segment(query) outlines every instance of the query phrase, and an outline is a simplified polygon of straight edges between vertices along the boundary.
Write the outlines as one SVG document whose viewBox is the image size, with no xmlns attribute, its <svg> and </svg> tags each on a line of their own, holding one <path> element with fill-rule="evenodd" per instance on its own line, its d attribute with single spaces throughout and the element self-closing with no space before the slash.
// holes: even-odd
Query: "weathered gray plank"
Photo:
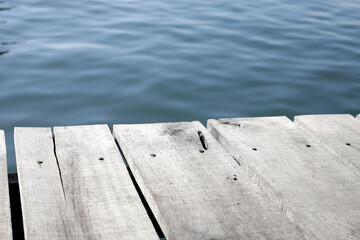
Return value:
<svg viewBox="0 0 360 240">
<path fill-rule="evenodd" d="M 15 144 L 17 167 L 19 185 L 21 200 L 25 240 L 40 239 L 44 240 L 51 239 L 85 239 L 81 233 L 81 230 L 76 222 L 72 209 L 66 207 L 66 203 L 63 191 L 56 158 L 54 153 L 54 149 L 52 133 L 50 128 L 15 128 L 14 138 Z"/>
<path fill-rule="evenodd" d="M 360 177 L 338 161 L 336 157 L 319 144 L 286 117 L 269 117 L 267 118 L 247 118 L 212 120 L 208 120 L 208 129 L 222 145 L 255 179 L 259 179 L 258 183 L 268 195 L 272 199 L 286 212 L 290 219 L 312 238 L 327 239 L 360 239 Z"/>
<path fill-rule="evenodd" d="M 9 195 L 9 191 L 7 173 L 7 163 L 6 148 L 4 131 L 0 130 L 0 239 L 7 240 L 12 239 L 11 219 L 10 208 Z"/>
<path fill-rule="evenodd" d="M 199 122 L 184 122 L 180 123 L 147 124 L 135 125 L 114 125 L 114 135 L 148 203 L 168 240 L 177 239 L 302 239 L 303 235 L 298 228 L 287 219 L 238 165 L 224 150 Z"/>
<path fill-rule="evenodd" d="M 90 126 L 62 127 L 54 127 L 56 151 L 62 178 L 67 205 L 75 209 L 75 217 L 80 224 L 84 234 L 91 238 L 104 239 L 157 239 L 159 238 L 145 210 L 137 193 L 111 133 L 107 125 L 94 125 Z"/>
<path fill-rule="evenodd" d="M 360 122 L 352 116 L 348 114 L 344 114 L 340 115 L 317 115 L 295 116 L 295 123 L 302 127 L 307 132 L 318 139 L 325 147 L 336 155 L 346 165 L 352 169 L 357 173 L 360 174 Z"/>
<path fill-rule="evenodd" d="M 106 125 L 94 126 L 64 127 L 55 128 L 55 146 L 50 128 L 15 128 L 15 145 L 24 224 L 25 239 L 158 239 L 154 229 L 143 207 L 129 176 L 109 130 Z M 98 160 L 101 156 L 105 160 Z"/>
</svg>

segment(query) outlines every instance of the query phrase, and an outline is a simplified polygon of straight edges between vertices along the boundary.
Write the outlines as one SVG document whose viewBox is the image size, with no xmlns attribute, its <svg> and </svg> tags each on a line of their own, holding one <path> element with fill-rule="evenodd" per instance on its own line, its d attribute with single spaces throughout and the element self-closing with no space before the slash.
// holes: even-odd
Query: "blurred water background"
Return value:
<svg viewBox="0 0 360 240">
<path fill-rule="evenodd" d="M 290 117 L 302 114 L 343 113 L 358 114 L 360 109 L 360 0 L 327 0 L 307 1 L 263 0 L 254 1 L 230 0 L 150 0 L 146 1 L 134 0 L 92 0 L 60 1 L 38 0 L 0 0 L 0 129 L 6 130 L 8 155 L 8 167 L 10 172 L 16 172 L 13 139 L 13 126 L 55 126 L 102 123 L 137 123 L 198 120 L 205 124 L 208 118 L 283 115 Z"/>
</svg>

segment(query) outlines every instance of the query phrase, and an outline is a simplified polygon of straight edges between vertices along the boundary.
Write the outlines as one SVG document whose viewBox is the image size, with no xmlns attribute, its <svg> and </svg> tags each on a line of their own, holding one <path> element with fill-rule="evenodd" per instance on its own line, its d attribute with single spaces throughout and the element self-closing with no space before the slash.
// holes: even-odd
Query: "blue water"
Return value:
<svg viewBox="0 0 360 240">
<path fill-rule="evenodd" d="M 93 0 L 60 1 L 38 0 L 0 0 L 0 128 L 6 131 L 7 136 L 9 171 L 16 172 L 13 139 L 13 126 L 49 126 L 106 123 L 134 123 L 199 120 L 205 124 L 208 118 L 281 115 L 292 117 L 299 114 L 342 113 L 356 114 L 360 112 L 360 0 L 328 0 L 306 1 L 265 0 L 251 1 L 217 0 L 187 0 L 109 1 Z"/>
</svg>

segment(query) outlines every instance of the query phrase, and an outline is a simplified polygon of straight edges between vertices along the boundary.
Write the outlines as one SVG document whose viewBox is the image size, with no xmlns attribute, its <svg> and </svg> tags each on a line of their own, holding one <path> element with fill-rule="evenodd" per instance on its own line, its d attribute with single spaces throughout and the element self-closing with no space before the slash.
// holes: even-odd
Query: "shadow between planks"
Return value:
<svg viewBox="0 0 360 240">
<path fill-rule="evenodd" d="M 360 218 L 358 200 L 359 194 L 359 166 L 356 159 L 360 159 L 360 122 L 350 115 L 310 115 L 295 117 L 295 123 L 284 117 L 245 118 L 209 120 L 206 129 L 196 122 L 155 124 L 115 125 L 113 134 L 116 140 L 117 160 L 123 158 L 127 176 L 134 188 L 157 237 L 171 239 L 186 239 L 190 236 L 199 239 L 236 239 L 240 236 L 247 236 L 251 239 L 360 239 L 360 229 L 356 227 Z M 258 225 L 247 225 L 254 228 L 242 235 L 245 231 L 241 228 L 229 234 L 238 223 L 223 219 L 215 214 L 235 215 L 236 211 L 229 213 L 226 209 L 232 210 L 237 208 L 226 204 L 234 199 L 226 195 L 235 191 L 254 191 L 249 188 L 257 189 L 249 195 L 234 195 L 235 200 L 252 199 L 246 204 L 250 205 L 258 201 L 253 197 L 261 199 L 261 204 L 269 204 L 271 210 L 263 214 L 282 222 L 285 228 L 278 227 L 274 221 L 267 225 L 265 221 Z M 186 151 L 196 150 L 199 155 L 190 154 L 185 160 L 194 162 L 202 166 L 202 162 L 196 160 L 211 159 L 212 156 L 202 157 L 214 149 L 214 155 L 224 158 L 219 166 L 229 170 L 230 166 L 238 168 L 237 175 L 228 176 L 232 181 L 238 183 L 244 180 L 243 186 L 233 187 L 228 191 L 221 189 L 229 187 L 222 177 L 226 177 L 229 172 L 225 170 L 201 176 L 200 180 L 194 175 L 189 175 L 180 180 L 174 178 L 170 187 L 163 186 L 164 182 L 173 178 L 165 175 L 176 167 L 191 167 L 191 165 L 181 165 L 181 159 Z M 13 233 L 14 239 L 24 239 L 19 191 L 15 176 L 9 174 L 9 186 Z M 286 160 L 287 154 L 296 154 L 301 144 L 304 148 L 295 163 L 280 161 L 263 165 L 264 161 L 281 156 Z M 154 167 L 152 160 L 161 158 L 164 152 L 164 159 L 169 159 L 177 164 L 167 164 L 163 171 L 145 172 Z M 198 187 L 201 191 L 192 192 L 202 197 L 199 205 L 191 196 L 182 193 L 180 189 L 192 191 Z M 201 207 L 207 205 L 202 209 L 210 212 L 199 212 L 197 216 L 192 216 L 185 208 Z M 239 213 L 260 216 L 265 209 L 257 211 L 245 211 Z M 287 186 L 273 179 L 279 178 L 283 181 L 290 181 L 289 175 L 296 180 Z M 335 179 L 342 182 L 331 181 L 333 185 L 316 187 L 318 183 L 325 184 L 328 179 Z M 197 185 L 193 188 L 184 188 L 182 181 L 188 184 L 193 182 Z M 181 211 L 175 207 L 178 199 L 184 202 Z M 74 142 L 64 139 L 64 146 L 69 147 Z M 343 203 L 345 194 L 350 197 L 344 206 L 338 207 Z M 201 185 L 203 180 L 211 182 L 212 186 Z M 321 159 L 320 163 L 314 164 L 313 157 Z M 192 168 L 185 173 L 194 173 L 197 168 Z M 303 176 L 295 174 L 299 169 L 303 171 Z M 66 239 L 79 239 L 76 234 Z M 142 168 L 137 162 L 144 163 L 147 168 Z M 306 197 L 301 200 L 296 200 L 301 194 Z M 211 221 L 217 217 L 224 222 Z M 64 153 L 65 160 L 73 159 Z M 302 182 L 316 185 L 311 188 Z M 42 239 L 29 235 L 28 239 Z M 291 149 L 290 153 L 283 150 L 287 147 Z M 303 164 L 316 165 L 304 168 Z M 247 162 L 257 158 L 259 162 Z M 103 239 L 97 234 L 94 239 Z M 205 200 L 205 193 L 209 194 L 209 198 Z M 213 204 L 224 204 L 223 208 Z M 174 192 L 181 198 L 173 197 Z M 322 192 L 320 187 L 324 187 L 326 191 Z M 156 176 L 160 172 L 165 176 Z M 295 166 L 295 171 L 288 170 Z M 150 185 L 148 180 L 155 180 Z M 318 209 L 318 214 L 311 211 Z M 300 189 L 291 190 L 295 186 Z M 169 216 L 175 212 L 177 216 Z M 210 163 L 217 164 L 212 159 Z M 326 171 L 319 170 L 328 167 Z M 309 176 L 315 172 L 315 177 Z M 177 184 L 182 187 L 172 187 Z M 191 216 L 181 216 L 185 213 Z M 267 228 L 263 233 L 261 228 Z M 215 192 L 210 191 L 214 186 Z M 211 217 L 205 218 L 206 213 Z M 169 148 L 177 150 L 172 152 Z M 70 230 L 77 232 L 76 228 Z M 271 175 L 275 171 L 277 175 Z M 156 141 L 151 140 L 154 136 Z"/>
</svg>

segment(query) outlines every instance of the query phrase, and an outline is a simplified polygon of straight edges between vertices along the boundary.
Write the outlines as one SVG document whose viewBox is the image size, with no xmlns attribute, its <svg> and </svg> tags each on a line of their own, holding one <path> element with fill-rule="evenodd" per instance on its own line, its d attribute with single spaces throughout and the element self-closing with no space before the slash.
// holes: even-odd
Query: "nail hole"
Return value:
<svg viewBox="0 0 360 240">
<path fill-rule="evenodd" d="M 308 144 L 304 145 L 307 147 L 311 147 L 312 146 Z"/>
<path fill-rule="evenodd" d="M 38 164 L 42 164 L 43 162 L 44 161 L 39 161 L 41 160 L 37 161 Z"/>
<path fill-rule="evenodd" d="M 204 150 L 199 150 L 200 153 L 204 153 Z"/>
<path fill-rule="evenodd" d="M 346 143 L 347 147 L 348 146 L 352 145 L 350 143 Z"/>
<path fill-rule="evenodd" d="M 257 151 L 257 148 L 252 148 L 252 150 Z"/>
<path fill-rule="evenodd" d="M 232 179 L 236 181 L 238 179 L 235 177 Z"/>
<path fill-rule="evenodd" d="M 156 154 L 150 154 L 151 157 L 156 157 Z"/>
<path fill-rule="evenodd" d="M 100 157 L 99 160 L 103 161 L 105 159 L 102 157 Z"/>
</svg>

